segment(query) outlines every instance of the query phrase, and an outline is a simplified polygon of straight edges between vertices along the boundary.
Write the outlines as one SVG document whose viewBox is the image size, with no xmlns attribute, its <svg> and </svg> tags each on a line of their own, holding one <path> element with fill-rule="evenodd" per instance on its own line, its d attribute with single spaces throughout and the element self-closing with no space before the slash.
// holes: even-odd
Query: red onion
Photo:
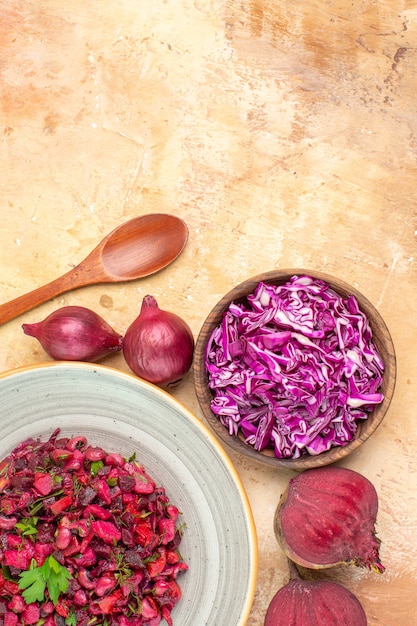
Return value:
<svg viewBox="0 0 417 626">
<path fill-rule="evenodd" d="M 346 468 L 331 466 L 307 470 L 290 480 L 287 490 L 283 495 L 277 508 L 274 521 L 275 534 L 288 558 L 299 565 L 313 569 L 329 568 L 342 563 L 366 567 L 380 574 L 385 570 L 379 559 L 379 547 L 380 543 L 375 534 L 375 526 L 378 508 L 378 497 L 372 482 L 357 472 Z"/>
<path fill-rule="evenodd" d="M 312 626 L 341 626 L 367 626 L 367 621 L 365 611 L 356 596 L 343 586 L 335 582 L 324 580 L 317 580 L 307 581 L 301 579 L 293 563 L 290 563 L 291 575 L 291 580 L 274 595 L 266 612 L 264 626 L 289 626 L 293 625 Z"/>
<path fill-rule="evenodd" d="M 126 331 L 123 342 L 123 354 L 128 365 L 137 376 L 160 386 L 175 386 L 188 371 L 192 364 L 194 349 L 194 339 L 191 331 L 186 322 L 177 315 L 159 308 L 155 297 L 148 295 L 144 297 L 139 315 Z"/>
<path fill-rule="evenodd" d="M 53 312 L 42 321 L 31 324 L 23 324 L 22 327 L 25 334 L 38 339 L 46 353 L 55 360 L 84 361 L 94 362 L 103 358 L 111 353 L 122 349 L 122 336 L 115 332 L 106 321 L 94 312 L 87 308 L 78 306 L 67 306 Z"/>
</svg>

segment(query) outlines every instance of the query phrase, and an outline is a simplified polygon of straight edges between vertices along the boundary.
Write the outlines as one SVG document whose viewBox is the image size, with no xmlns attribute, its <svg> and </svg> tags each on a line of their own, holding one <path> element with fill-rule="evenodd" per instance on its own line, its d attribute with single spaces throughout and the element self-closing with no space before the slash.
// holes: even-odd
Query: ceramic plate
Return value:
<svg viewBox="0 0 417 626">
<path fill-rule="evenodd" d="M 180 510 L 186 527 L 180 550 L 190 569 L 177 579 L 184 594 L 172 613 L 174 626 L 237 626 L 246 624 L 254 596 L 257 570 L 257 546 L 254 522 L 246 494 L 234 467 L 223 449 L 204 424 L 169 394 L 135 377 L 104 366 L 79 363 L 49 363 L 44 365 L 16 370 L 0 376 L 0 411 L 1 427 L 0 458 L 4 457 L 21 441 L 31 436 L 46 438 L 59 426 L 63 435 L 84 434 L 92 444 L 128 457 L 134 452 L 157 483 L 164 486 L 170 499 Z"/>
</svg>

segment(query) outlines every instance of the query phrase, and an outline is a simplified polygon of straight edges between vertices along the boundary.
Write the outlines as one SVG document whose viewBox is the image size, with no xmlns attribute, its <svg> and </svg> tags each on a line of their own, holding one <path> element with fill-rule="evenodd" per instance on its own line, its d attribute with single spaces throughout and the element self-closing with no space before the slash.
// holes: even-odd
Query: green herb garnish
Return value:
<svg viewBox="0 0 417 626">
<path fill-rule="evenodd" d="M 45 600 L 45 589 L 47 588 L 49 596 L 55 606 L 58 600 L 59 595 L 67 590 L 69 583 L 69 579 L 72 577 L 68 569 L 62 566 L 51 554 L 40 567 L 34 567 L 20 574 L 19 588 L 24 590 L 22 595 L 27 605 L 37 601 L 41 602 Z"/>
<path fill-rule="evenodd" d="M 93 476 L 97 476 L 98 472 L 104 467 L 104 463 L 101 461 L 93 461 L 92 463 L 91 461 L 90 472 L 92 475 Z"/>
<path fill-rule="evenodd" d="M 20 522 L 16 523 L 15 526 L 20 531 L 22 536 L 35 535 L 37 534 L 37 530 L 36 526 L 39 518 L 33 515 L 32 517 L 25 519 Z"/>
</svg>

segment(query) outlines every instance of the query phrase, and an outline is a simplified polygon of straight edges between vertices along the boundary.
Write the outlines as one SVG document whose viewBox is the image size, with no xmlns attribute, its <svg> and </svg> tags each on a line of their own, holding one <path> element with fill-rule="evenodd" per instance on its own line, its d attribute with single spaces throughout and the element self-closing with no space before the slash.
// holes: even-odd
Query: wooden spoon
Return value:
<svg viewBox="0 0 417 626">
<path fill-rule="evenodd" d="M 166 214 L 148 214 L 130 220 L 119 226 L 106 236 L 81 263 L 60 277 L 45 285 L 0 306 L 0 325 L 37 306 L 67 291 L 91 284 L 108 283 L 134 280 L 153 274 L 164 268 L 177 258 L 182 251 L 188 239 L 188 228 L 182 220 L 174 216 Z"/>
</svg>

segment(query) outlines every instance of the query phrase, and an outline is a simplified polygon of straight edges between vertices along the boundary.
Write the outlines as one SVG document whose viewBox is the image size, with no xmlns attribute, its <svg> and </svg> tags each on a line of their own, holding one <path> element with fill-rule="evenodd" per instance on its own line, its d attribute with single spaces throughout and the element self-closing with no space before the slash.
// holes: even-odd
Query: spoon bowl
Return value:
<svg viewBox="0 0 417 626">
<path fill-rule="evenodd" d="M 184 221 L 173 215 L 157 213 L 144 215 L 131 219 L 110 232 L 81 263 L 60 277 L 26 294 L 0 305 L 0 325 L 5 323 L 25 312 L 63 293 L 86 285 L 129 281 L 145 277 L 160 271 L 176 259 L 184 248 L 188 238 L 188 229 Z"/>
<path fill-rule="evenodd" d="M 128 221 L 114 230 L 94 249 L 81 265 L 91 264 L 99 253 L 103 279 L 106 282 L 116 282 L 133 280 L 153 274 L 169 265 L 182 252 L 188 237 L 188 230 L 186 224 L 180 219 L 172 215 L 164 214 L 148 214 Z M 146 237 L 146 246 L 143 240 Z"/>
</svg>

